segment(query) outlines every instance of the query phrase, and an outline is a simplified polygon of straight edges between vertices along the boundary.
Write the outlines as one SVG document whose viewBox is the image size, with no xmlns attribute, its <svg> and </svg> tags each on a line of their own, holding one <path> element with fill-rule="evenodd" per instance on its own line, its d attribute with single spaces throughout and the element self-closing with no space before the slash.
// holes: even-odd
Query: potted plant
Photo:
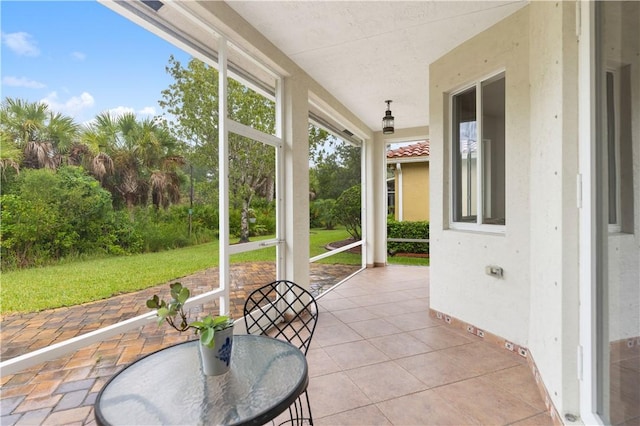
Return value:
<svg viewBox="0 0 640 426">
<path fill-rule="evenodd" d="M 192 329 L 199 335 L 201 355 L 203 370 L 206 375 L 217 375 L 225 373 L 229 369 L 232 346 L 233 329 L 234 321 L 227 315 L 214 316 L 210 314 L 199 321 L 188 321 L 188 317 L 184 310 L 184 304 L 190 296 L 190 290 L 177 282 L 170 285 L 172 298 L 168 303 L 155 295 L 145 303 L 148 308 L 157 310 L 158 324 L 165 322 L 178 331 L 182 332 Z"/>
</svg>

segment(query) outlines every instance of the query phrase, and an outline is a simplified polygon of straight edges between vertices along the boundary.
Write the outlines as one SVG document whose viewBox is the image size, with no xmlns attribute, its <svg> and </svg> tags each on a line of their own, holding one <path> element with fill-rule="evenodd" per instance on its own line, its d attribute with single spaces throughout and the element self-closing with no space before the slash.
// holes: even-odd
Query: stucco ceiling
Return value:
<svg viewBox="0 0 640 426">
<path fill-rule="evenodd" d="M 386 108 L 385 99 L 393 100 L 391 107 L 398 129 L 429 125 L 428 95 L 429 64 L 451 49 L 489 27 L 527 4 L 526 0 L 508 1 L 259 1 L 234 1 L 226 2 L 238 13 L 331 93 L 374 131 L 381 130 L 381 120 Z"/>
</svg>

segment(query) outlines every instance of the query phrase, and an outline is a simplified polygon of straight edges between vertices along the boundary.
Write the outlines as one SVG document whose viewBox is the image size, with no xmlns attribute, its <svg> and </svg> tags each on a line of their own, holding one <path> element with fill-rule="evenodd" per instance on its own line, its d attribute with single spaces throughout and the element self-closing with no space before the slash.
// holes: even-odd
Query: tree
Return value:
<svg viewBox="0 0 640 426">
<path fill-rule="evenodd" d="M 0 131 L 3 148 L 9 150 L 12 157 L 6 156 L 2 158 L 3 167 L 10 166 L 16 169 L 16 165 L 28 168 L 42 168 L 57 169 L 64 161 L 64 157 L 73 145 L 77 143 L 77 137 L 79 133 L 79 127 L 71 117 L 50 111 L 48 105 L 40 102 L 30 102 L 19 99 L 7 98 L 3 101 L 0 111 Z M 16 156 L 16 150 L 21 151 L 21 156 Z"/>
<path fill-rule="evenodd" d="M 310 161 L 311 165 L 310 174 L 310 192 L 314 199 L 336 199 L 343 191 L 352 186 L 360 183 L 361 177 L 361 149 L 330 135 L 325 131 L 310 124 L 309 132 L 310 138 Z"/>
<path fill-rule="evenodd" d="M 166 70 L 175 80 L 167 89 L 162 91 L 163 100 L 159 103 L 173 118 L 167 120 L 178 136 L 192 144 L 188 161 L 196 166 L 196 178 L 202 183 L 207 181 L 213 193 L 213 187 L 217 186 L 218 166 L 218 74 L 217 70 L 196 59 L 190 60 L 186 68 L 171 55 Z M 247 242 L 249 237 L 249 211 L 254 196 L 258 195 L 269 199 L 273 197 L 275 177 L 275 153 L 274 148 L 232 133 L 229 138 L 229 184 L 231 204 L 241 209 L 240 242 Z M 275 106 L 273 102 L 236 81 L 229 78 L 228 89 L 229 118 L 272 135 L 275 127 Z"/>
<path fill-rule="evenodd" d="M 337 199 L 335 209 L 337 221 L 345 226 L 348 233 L 356 240 L 360 240 L 361 236 L 360 232 L 361 228 L 361 186 L 359 183 L 344 191 Z"/>
<path fill-rule="evenodd" d="M 88 170 L 112 193 L 115 200 L 120 200 L 129 210 L 138 205 L 146 205 L 150 198 L 152 204 L 157 208 L 179 202 L 182 177 L 178 169 L 185 163 L 178 142 L 162 123 L 149 119 L 138 121 L 133 113 L 127 113 L 114 117 L 105 112 L 98 115 L 88 127 L 82 136 L 88 146 L 97 146 L 101 150 L 92 160 Z"/>
</svg>

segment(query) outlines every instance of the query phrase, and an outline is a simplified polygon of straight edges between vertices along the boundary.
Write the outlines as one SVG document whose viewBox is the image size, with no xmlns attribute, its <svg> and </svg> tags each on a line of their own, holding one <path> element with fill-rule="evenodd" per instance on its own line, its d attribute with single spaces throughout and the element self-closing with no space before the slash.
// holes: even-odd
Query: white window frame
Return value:
<svg viewBox="0 0 640 426">
<path fill-rule="evenodd" d="M 482 83 L 504 78 L 506 84 L 506 69 L 501 69 L 495 72 L 482 77 L 451 92 L 448 99 L 449 145 L 450 153 L 449 164 L 450 168 L 449 207 L 449 228 L 454 230 L 475 231 L 502 234 L 506 234 L 506 225 L 488 224 L 483 224 L 485 195 L 483 187 L 486 176 L 486 167 L 483 150 L 487 141 L 490 145 L 490 139 L 482 139 Z M 455 212 L 454 206 L 455 200 L 455 172 L 454 161 L 456 153 L 454 149 L 455 144 L 453 126 L 454 108 L 454 97 L 472 88 L 476 89 L 476 129 L 478 142 L 477 146 L 476 177 L 476 207 L 477 215 L 475 223 L 454 221 Z M 506 199 L 506 166 L 505 169 L 505 217 L 507 212 Z M 507 156 L 507 149 L 505 144 L 505 167 Z"/>
<path fill-rule="evenodd" d="M 621 233 L 621 175 L 620 152 L 620 114 L 621 110 L 620 97 L 620 75 L 619 70 L 610 66 L 605 69 L 604 75 L 606 80 L 608 74 L 611 74 L 613 79 L 613 111 L 614 121 L 613 125 L 614 131 L 614 148 L 615 180 L 615 219 L 613 223 L 610 222 L 608 227 L 609 233 Z M 607 103 L 605 116 L 605 120 L 608 120 L 608 103 Z M 607 86 L 605 90 L 607 99 L 609 95 Z M 608 168 L 610 162 L 608 158 L 606 164 Z M 607 129 L 609 123 L 607 121 Z M 608 134 L 607 136 L 607 144 L 608 142 Z M 607 176 L 609 172 L 607 169 Z"/>
</svg>

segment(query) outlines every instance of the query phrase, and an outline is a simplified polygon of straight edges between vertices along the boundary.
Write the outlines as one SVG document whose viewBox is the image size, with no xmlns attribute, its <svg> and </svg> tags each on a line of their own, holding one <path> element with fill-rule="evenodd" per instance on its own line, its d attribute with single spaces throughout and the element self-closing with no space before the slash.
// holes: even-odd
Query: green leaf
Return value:
<svg viewBox="0 0 640 426">
<path fill-rule="evenodd" d="M 190 324 L 193 328 L 194 327 L 198 329 L 201 329 L 205 327 L 205 324 L 203 322 L 199 321 L 194 321 Z"/>
<path fill-rule="evenodd" d="M 218 330 L 222 330 L 231 326 L 233 322 L 232 322 L 228 316 L 217 316 L 213 321 L 213 325 L 214 329 Z"/>
<path fill-rule="evenodd" d="M 158 295 L 154 295 L 153 298 L 146 301 L 146 306 L 151 309 L 156 309 L 160 307 Z"/>
<path fill-rule="evenodd" d="M 214 337 L 215 331 L 211 328 L 205 328 L 202 332 L 200 338 L 200 342 L 204 345 L 210 348 L 214 346 Z"/>
<path fill-rule="evenodd" d="M 180 292 L 176 298 L 180 304 L 184 304 L 190 296 L 190 292 L 188 288 L 184 287 L 180 289 Z"/>
<path fill-rule="evenodd" d="M 171 291 L 171 295 L 174 299 L 178 299 L 178 296 L 182 290 L 183 287 L 181 283 L 177 282 L 176 283 L 170 284 Z"/>
</svg>

